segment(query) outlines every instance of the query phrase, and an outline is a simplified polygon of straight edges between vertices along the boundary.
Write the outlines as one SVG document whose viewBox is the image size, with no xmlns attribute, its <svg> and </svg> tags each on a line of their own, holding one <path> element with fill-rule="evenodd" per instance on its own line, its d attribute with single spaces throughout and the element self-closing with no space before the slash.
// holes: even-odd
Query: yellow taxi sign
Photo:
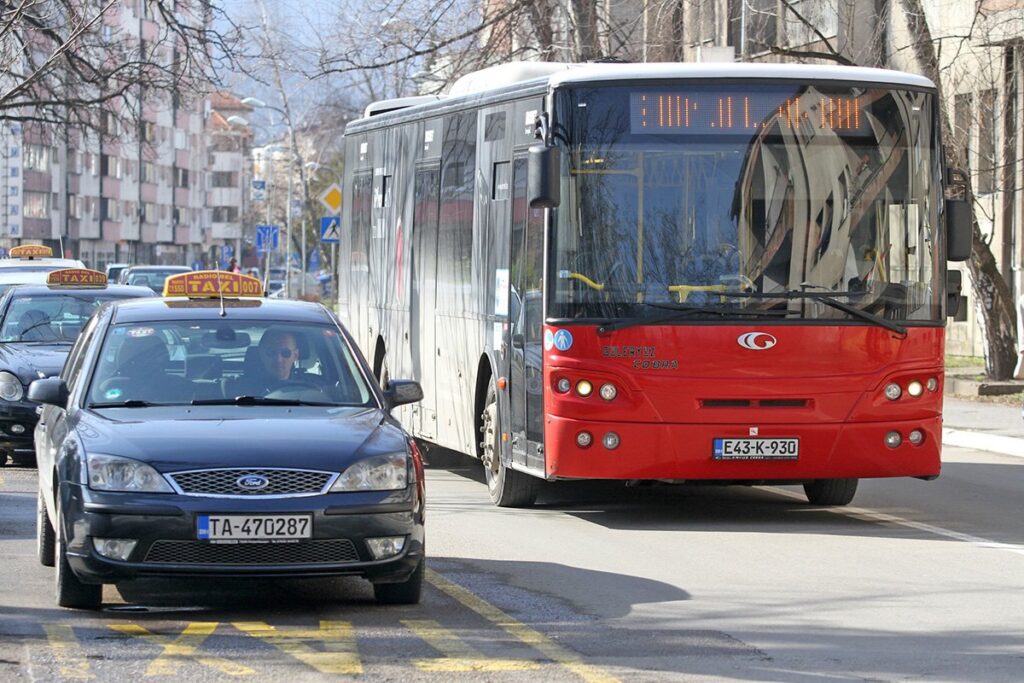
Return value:
<svg viewBox="0 0 1024 683">
<path fill-rule="evenodd" d="M 169 277 L 165 280 L 163 297 L 216 298 L 221 296 L 243 298 L 261 298 L 263 294 L 262 282 L 255 277 L 224 271 L 211 270 L 189 272 Z"/>
<path fill-rule="evenodd" d="M 53 253 L 52 248 L 44 245 L 21 245 L 10 248 L 9 257 L 14 258 L 52 257 Z"/>
<path fill-rule="evenodd" d="M 46 284 L 52 287 L 106 287 L 108 282 L 107 276 L 103 273 L 89 269 L 79 268 L 70 268 L 52 271 L 48 273 Z"/>
</svg>

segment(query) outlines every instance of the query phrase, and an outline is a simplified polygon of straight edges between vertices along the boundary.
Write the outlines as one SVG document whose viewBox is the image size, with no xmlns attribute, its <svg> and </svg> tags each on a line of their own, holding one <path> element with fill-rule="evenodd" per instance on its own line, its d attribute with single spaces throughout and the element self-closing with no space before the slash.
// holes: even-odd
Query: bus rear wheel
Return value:
<svg viewBox="0 0 1024 683">
<path fill-rule="evenodd" d="M 859 479 L 819 479 L 804 484 L 804 490 L 809 502 L 814 505 L 827 506 L 844 506 L 851 502 L 856 492 Z"/>
<path fill-rule="evenodd" d="M 481 418 L 481 459 L 483 463 L 489 492 L 492 502 L 499 507 L 525 507 L 534 504 L 538 492 L 539 482 L 536 478 L 505 466 L 501 460 L 500 427 L 496 388 L 493 383 L 489 386 Z"/>
</svg>

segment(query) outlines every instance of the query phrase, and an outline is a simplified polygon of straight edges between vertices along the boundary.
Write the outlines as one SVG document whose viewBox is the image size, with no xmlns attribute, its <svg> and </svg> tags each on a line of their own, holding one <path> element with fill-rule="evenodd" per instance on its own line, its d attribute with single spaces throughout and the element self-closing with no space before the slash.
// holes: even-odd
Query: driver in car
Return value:
<svg viewBox="0 0 1024 683">
<path fill-rule="evenodd" d="M 293 332 L 280 328 L 271 328 L 264 333 L 255 352 L 259 361 L 254 363 L 247 359 L 247 368 L 237 385 L 233 387 L 233 393 L 240 395 L 264 396 L 287 386 L 299 383 L 308 384 L 303 374 L 295 371 L 295 365 L 299 357 L 299 349 L 297 337 Z"/>
</svg>

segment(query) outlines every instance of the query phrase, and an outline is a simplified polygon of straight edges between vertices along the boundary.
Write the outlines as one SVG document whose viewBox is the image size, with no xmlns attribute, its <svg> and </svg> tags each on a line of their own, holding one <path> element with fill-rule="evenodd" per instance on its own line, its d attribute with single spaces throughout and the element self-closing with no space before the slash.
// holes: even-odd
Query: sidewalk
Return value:
<svg viewBox="0 0 1024 683">
<path fill-rule="evenodd" d="M 985 403 L 957 398 L 947 394 L 944 399 L 944 417 L 943 440 L 944 445 L 971 448 L 1024 458 L 1024 422 L 1020 406 Z"/>
</svg>

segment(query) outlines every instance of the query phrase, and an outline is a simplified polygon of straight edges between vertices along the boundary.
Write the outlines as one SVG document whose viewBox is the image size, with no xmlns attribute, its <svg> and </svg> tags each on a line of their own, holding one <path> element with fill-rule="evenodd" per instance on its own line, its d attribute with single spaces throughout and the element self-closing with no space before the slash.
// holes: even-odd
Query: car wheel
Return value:
<svg viewBox="0 0 1024 683">
<path fill-rule="evenodd" d="M 421 597 L 425 571 L 426 559 L 421 559 L 415 570 L 406 581 L 399 583 L 386 583 L 374 584 L 373 588 L 376 601 L 381 604 L 419 604 Z"/>
<path fill-rule="evenodd" d="M 809 502 L 814 505 L 827 506 L 844 506 L 851 502 L 856 492 L 859 479 L 819 479 L 804 484 L 804 490 Z"/>
<path fill-rule="evenodd" d="M 46 513 L 44 497 L 41 490 L 37 495 L 37 514 L 36 527 L 37 557 L 42 566 L 53 567 L 55 563 L 55 548 L 56 542 L 55 531 Z"/>
<path fill-rule="evenodd" d="M 538 479 L 530 475 L 508 468 L 502 461 L 500 455 L 500 436 L 501 432 L 496 390 L 493 383 L 489 386 L 481 418 L 482 448 L 481 459 L 483 463 L 489 492 L 492 502 L 499 507 L 523 507 L 532 505 L 536 499 L 540 483 Z"/>
<path fill-rule="evenodd" d="M 63 524 L 59 498 L 57 502 L 56 554 L 55 591 L 57 604 L 62 607 L 78 609 L 98 609 L 102 603 L 102 585 L 86 584 L 80 581 L 71 568 L 66 557 L 67 552 L 66 541 L 63 534 Z"/>
</svg>

